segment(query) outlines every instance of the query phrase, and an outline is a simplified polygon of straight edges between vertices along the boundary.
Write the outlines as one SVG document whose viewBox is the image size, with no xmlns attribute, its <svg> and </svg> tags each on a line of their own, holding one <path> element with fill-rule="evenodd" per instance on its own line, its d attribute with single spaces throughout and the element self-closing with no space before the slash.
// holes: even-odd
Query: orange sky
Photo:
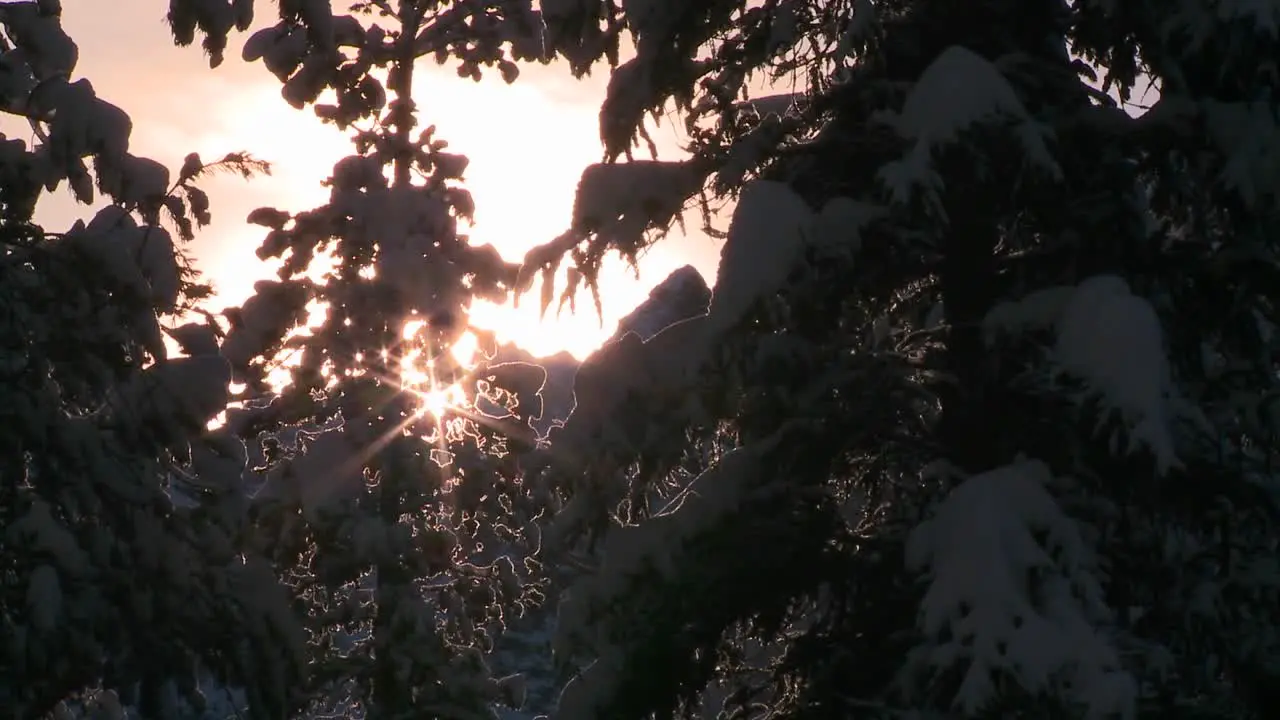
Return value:
<svg viewBox="0 0 1280 720">
<path fill-rule="evenodd" d="M 280 98 L 278 81 L 259 64 L 246 64 L 238 58 L 244 36 L 234 37 L 224 66 L 210 70 L 199 48 L 173 48 L 163 17 L 167 4 L 157 0 L 121 0 L 114 2 L 67 2 L 63 25 L 80 46 L 79 74 L 88 77 L 101 97 L 127 110 L 134 121 L 133 152 L 167 163 L 175 172 L 187 152 L 197 151 L 208 160 L 236 150 L 246 150 L 276 166 L 273 175 L 246 182 L 230 177 L 211 178 L 203 184 L 211 196 L 214 223 L 199 235 L 191 249 L 226 301 L 237 302 L 249 292 L 253 281 L 271 272 L 254 257 L 262 229 L 243 223 L 248 211 L 263 204 L 296 211 L 323 203 L 328 192 L 320 186 L 335 161 L 351 151 L 340 132 L 320 124 L 309 111 L 295 111 Z M 600 158 L 596 116 L 608 77 L 605 68 L 583 82 L 574 81 L 563 66 L 527 68 L 515 85 L 507 86 L 496 78 L 477 84 L 457 78 L 452 69 L 423 63 L 415 89 L 424 124 L 436 124 L 439 136 L 472 160 L 465 180 L 477 203 L 476 227 L 470 233 L 478 243 L 492 243 L 510 259 L 518 259 L 530 247 L 560 234 L 568 223 L 575 185 L 582 167 Z M 620 262 L 606 270 L 603 329 L 587 301 L 578 315 L 538 322 L 535 295 L 516 312 L 508 308 L 478 308 L 477 320 L 539 355 L 565 349 L 582 358 L 610 335 L 618 319 L 646 297 L 648 290 L 679 265 L 694 264 L 709 280 L 714 277 L 719 245 L 694 230 L 701 221 L 692 213 L 689 238 L 675 235 L 652 249 L 642 261 L 639 281 Z M 37 218 L 56 232 L 89 213 L 62 188 L 41 202 Z M 667 124 L 655 135 L 664 158 L 676 157 L 676 138 Z M 272 3 L 259 3 L 259 26 L 275 11 Z"/>
</svg>

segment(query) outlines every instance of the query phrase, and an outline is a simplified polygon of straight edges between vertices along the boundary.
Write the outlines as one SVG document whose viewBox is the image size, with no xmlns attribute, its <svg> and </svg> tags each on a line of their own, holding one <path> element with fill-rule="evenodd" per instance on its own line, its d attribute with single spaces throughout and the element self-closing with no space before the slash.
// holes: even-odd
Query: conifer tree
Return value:
<svg viewBox="0 0 1280 720">
<path fill-rule="evenodd" d="M 899 0 L 608 3 L 585 0 L 541 4 L 552 48 L 583 74 L 605 59 L 614 67 L 600 122 L 607 161 L 585 171 L 569 232 L 527 256 L 522 289 L 569 258 L 592 291 L 601 256 L 616 251 L 634 258 L 700 190 L 737 200 L 708 314 L 672 326 L 645 342 L 626 336 L 583 367 L 576 384 L 578 409 L 551 439 L 543 477 L 561 496 L 544 549 L 596 566 L 571 589 L 560 610 L 561 657 L 581 674 L 564 690 L 558 718 L 642 718 L 724 711 L 726 717 L 1267 717 L 1276 673 L 1274 420 L 1275 344 L 1276 114 L 1276 9 L 1267 3 Z M 688 162 L 632 160 L 649 118 L 683 120 L 690 139 Z M 791 92 L 753 97 L 763 77 Z M 1131 104 L 1146 85 L 1159 97 L 1147 108 Z"/>
<path fill-rule="evenodd" d="M 283 100 L 349 132 L 355 151 L 332 169 L 329 202 L 305 212 L 260 208 L 247 219 L 268 229 L 258 256 L 281 259 L 278 281 L 264 281 L 232 318 L 221 352 L 250 391 L 229 423 L 237 435 L 263 442 L 259 469 L 266 483 L 253 502 L 252 552 L 268 555 L 290 582 L 309 637 L 311 672 L 294 697 L 295 710 L 361 713 L 370 718 L 491 718 L 496 703 L 519 704 L 516 679 L 496 682 L 483 657 L 508 620 L 537 595 L 527 558 L 536 539 L 524 534 L 537 509 L 520 482 L 516 457 L 533 442 L 528 422 L 537 395 L 512 368 L 491 367 L 494 339 L 467 321 L 472 299 L 505 300 L 518 271 L 490 246 L 472 246 L 458 225 L 472 216 L 473 201 L 461 183 L 468 161 L 420 124 L 414 70 L 422 57 L 456 62 L 459 75 L 480 79 L 481 68 L 496 67 L 507 82 L 516 80 L 516 62 L 541 59 L 540 23 L 526 0 L 446 3 L 423 0 L 354 3 L 351 15 L 335 14 L 329 2 L 280 2 L 279 22 L 248 37 L 243 59 L 262 62 L 282 83 Z M 174 1 L 168 17 L 178 44 L 190 43 L 199 29 L 213 65 L 219 64 L 233 20 L 247 28 L 253 3 Z M 469 332 L 482 349 L 478 368 L 455 358 L 452 349 Z M 286 386 L 272 396 L 267 370 L 293 356 Z"/>
<path fill-rule="evenodd" d="M 0 113 L 31 128 L 32 142 L 0 136 L 0 333 L 4 368 L 0 375 L 0 459 L 0 555 L 4 576 L 0 600 L 0 704 L 14 718 L 40 718 L 86 708 L 116 718 L 128 704 L 147 717 L 170 716 L 176 697 L 199 706 L 198 673 L 211 671 L 251 691 L 262 689 L 253 665 L 277 652 L 277 636 L 218 632 L 227 626 L 273 629 L 270 616 L 284 597 L 268 568 L 236 558 L 229 548 L 245 517 L 233 487 L 176 503 L 173 488 L 208 445 L 205 425 L 226 406 L 228 367 L 216 356 L 172 353 L 162 328 L 208 295 L 179 245 L 209 221 L 210 205 L 197 179 L 218 169 L 250 175 L 268 168 L 247 155 L 233 154 L 210 164 L 191 154 L 176 175 L 160 162 L 129 153 L 131 122 L 125 111 L 100 97 L 77 67 L 78 47 L 62 28 L 60 3 L 43 0 L 0 5 Z M 106 206 L 64 232 L 52 232 L 32 219 L 39 198 L 62 188 L 87 206 L 100 194 Z M 276 698 L 263 694 L 263 709 L 279 708 Z M 192 324 L 176 335 L 200 334 Z"/>
</svg>

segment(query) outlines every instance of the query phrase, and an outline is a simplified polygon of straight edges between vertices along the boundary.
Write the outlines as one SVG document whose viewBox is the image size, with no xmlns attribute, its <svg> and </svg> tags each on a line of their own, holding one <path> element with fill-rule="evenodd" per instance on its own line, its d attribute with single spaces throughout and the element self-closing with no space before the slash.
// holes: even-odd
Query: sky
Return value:
<svg viewBox="0 0 1280 720">
<path fill-rule="evenodd" d="M 242 149 L 273 164 L 273 175 L 247 181 L 223 175 L 201 181 L 211 199 L 213 220 L 188 249 L 219 293 L 217 304 L 236 304 L 251 292 L 253 282 L 273 272 L 254 255 L 264 229 L 243 222 L 250 210 L 265 205 L 296 212 L 325 203 L 327 192 L 321 185 L 336 161 L 352 151 L 341 132 L 320 123 L 309 110 L 293 110 L 280 96 L 280 83 L 260 64 L 241 61 L 240 50 L 249 33 L 233 36 L 224 65 L 212 70 L 199 47 L 174 48 L 164 18 L 168 3 L 161 0 L 118 0 L 111 2 L 76 0 L 64 3 L 63 26 L 81 48 L 77 76 L 89 78 L 99 96 L 129 112 L 134 124 L 131 152 L 163 162 L 175 172 L 188 152 L 197 152 L 208 161 Z M 492 243 L 509 260 L 518 261 L 527 249 L 556 237 L 567 228 L 579 172 L 602 157 L 596 118 L 608 79 L 607 67 L 578 82 L 563 65 L 526 67 L 516 83 L 507 87 L 497 76 L 478 83 L 458 78 L 451 67 L 423 61 L 414 83 L 422 125 L 434 124 L 451 149 L 471 158 L 465 181 L 476 202 L 476 223 L 469 233 L 476 244 Z M 603 325 L 584 295 L 577 314 L 538 319 L 536 292 L 519 308 L 477 307 L 472 319 L 539 356 L 566 350 L 582 359 L 610 336 L 619 319 L 647 297 L 648 291 L 676 268 L 691 263 L 711 282 L 718 262 L 718 244 L 696 230 L 701 218 L 691 212 L 688 237 L 677 231 L 641 258 L 639 278 L 619 260 L 606 268 L 603 279 Z M 93 211 L 75 203 L 64 186 L 41 201 L 36 219 L 56 232 Z M 666 123 L 655 136 L 662 159 L 678 159 L 678 139 Z M 259 0 L 257 28 L 274 22 L 275 4 Z"/>
</svg>

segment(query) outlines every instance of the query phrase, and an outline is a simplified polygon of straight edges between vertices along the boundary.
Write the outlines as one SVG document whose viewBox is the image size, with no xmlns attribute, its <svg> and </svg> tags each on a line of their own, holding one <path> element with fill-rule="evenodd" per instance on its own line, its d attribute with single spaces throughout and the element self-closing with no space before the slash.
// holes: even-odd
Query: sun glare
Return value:
<svg viewBox="0 0 1280 720">
<path fill-rule="evenodd" d="M 449 102 L 424 102 L 424 114 L 456 151 L 471 157 L 464 184 L 476 200 L 475 223 L 461 223 L 472 244 L 496 246 L 508 260 L 517 261 L 528 249 L 559 235 L 571 215 L 574 191 L 582 168 L 598 159 L 597 116 L 603 85 L 565 84 L 552 72 L 531 71 L 530 76 L 514 86 L 456 80 L 451 73 L 425 70 L 416 86 L 425 98 L 449 98 Z M 324 203 L 329 192 L 318 183 L 351 148 L 342 134 L 280 103 L 277 84 L 265 82 L 240 89 L 235 101 L 221 104 L 209 131 L 183 141 L 212 156 L 231 147 L 248 147 L 275 164 L 275 172 L 247 183 L 217 177 L 221 217 L 241 218 L 259 204 L 294 210 Z M 600 275 L 604 320 L 597 317 L 589 293 L 582 292 L 575 311 L 539 313 L 536 287 L 518 306 L 475 301 L 470 316 L 476 326 L 496 333 L 500 342 L 513 342 L 538 357 L 567 351 L 582 360 L 610 336 L 618 320 L 646 297 L 649 288 L 673 269 L 689 262 L 713 274 L 718 248 L 695 232 L 679 246 L 657 248 L 641 261 L 643 276 L 638 282 L 622 261 L 611 258 Z M 219 290 L 219 301 L 236 305 L 252 292 L 253 281 L 272 276 L 275 265 L 252 260 L 252 252 L 262 240 L 259 229 L 227 222 L 202 235 L 195 248 Z M 452 351 L 462 365 L 471 365 L 477 351 L 475 338 L 465 337 Z M 675 157 L 678 151 L 674 136 L 657 138 L 665 157 Z M 521 107 L 520 132 L 513 132 L 511 106 Z M 323 257 L 317 257 L 316 278 L 326 269 Z M 278 369 L 275 377 L 283 379 L 288 369 Z M 417 328 L 404 328 L 409 337 Z"/>
<path fill-rule="evenodd" d="M 416 348 L 406 353 L 401 359 L 400 380 L 402 387 L 416 394 L 421 402 L 420 413 L 440 418 L 451 411 L 465 408 L 468 402 L 467 394 L 460 383 L 445 385 L 439 383 L 429 370 L 430 364 L 425 360 L 423 350 Z M 455 362 L 464 369 L 470 369 L 476 365 L 479 343 L 474 334 L 467 332 L 451 347 L 451 354 Z M 403 329 L 403 338 L 408 341 L 415 337 L 425 324 L 423 321 L 409 321 Z"/>
<path fill-rule="evenodd" d="M 418 393 L 421 403 L 420 414 L 428 414 L 434 417 L 439 418 L 451 411 L 464 407 L 467 401 L 465 394 L 460 385 L 454 384 L 447 387 L 439 388 L 425 392 Z"/>
</svg>

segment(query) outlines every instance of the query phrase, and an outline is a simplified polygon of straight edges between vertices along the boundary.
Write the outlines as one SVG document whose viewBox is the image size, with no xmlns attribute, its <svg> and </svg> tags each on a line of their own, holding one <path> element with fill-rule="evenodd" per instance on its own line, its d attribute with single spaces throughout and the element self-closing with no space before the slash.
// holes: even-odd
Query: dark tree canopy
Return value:
<svg viewBox="0 0 1280 720">
<path fill-rule="evenodd" d="M 560 616 L 564 647 L 590 666 L 566 690 L 558 717 L 650 717 L 722 707 L 734 717 L 887 717 L 911 711 L 991 716 L 1265 717 L 1277 671 L 1270 565 L 1276 541 L 1273 398 L 1276 188 L 1275 8 L 1247 3 L 979 2 L 544 2 L 551 46 L 584 74 L 602 60 L 614 67 L 600 123 L 608 164 L 587 170 L 570 232 L 525 260 L 550 269 L 566 251 L 589 280 L 606 252 L 635 256 L 697 191 L 738 195 L 709 314 L 617 351 L 609 392 L 551 436 L 548 469 L 566 499 L 547 536 L 569 554 L 603 543 L 596 570 L 572 590 Z M 692 158 L 679 163 L 624 162 L 651 118 L 684 122 Z M 750 98 L 763 76 L 791 93 Z M 601 177 L 627 192 L 600 192 Z M 617 53 L 630 36 L 635 54 Z"/>
<path fill-rule="evenodd" d="M 130 120 L 80 76 L 57 1 L 0 4 L 0 111 L 31 126 L 31 142 L 0 137 L 0 555 L 0 705 L 20 716 L 199 717 L 212 691 L 250 717 L 488 718 L 523 701 L 522 682 L 502 675 L 518 645 L 550 626 L 555 668 L 526 667 L 563 690 L 550 712 L 561 720 L 668 718 L 1271 718 L 1280 674 L 1276 447 L 1279 4 L 1241 0 L 541 0 L 278 0 L 266 21 L 253 0 L 171 0 L 166 18 L 177 45 L 197 44 L 217 67 L 236 33 L 246 33 L 242 55 L 280 80 L 282 100 L 348 132 L 353 150 L 323 179 L 330 198 L 313 209 L 258 208 L 245 221 L 263 229 L 259 257 L 280 267 L 244 304 L 215 317 L 180 245 L 210 220 L 199 178 L 218 169 L 250 175 L 268 168 L 244 153 L 210 163 L 191 155 L 177 172 L 129 153 Z M 514 264 L 459 232 L 475 209 L 464 183 L 468 162 L 429 126 L 433 99 L 414 89 L 419 61 L 430 59 L 474 80 L 516 82 L 528 62 L 611 75 L 599 118 L 603 160 L 584 169 L 567 229 Z M 600 304 L 599 267 L 611 252 L 633 261 L 695 210 L 710 227 L 714 208 L 731 209 L 714 288 L 676 279 L 575 373 L 572 411 L 561 424 L 547 417 L 552 374 L 471 324 L 470 304 L 538 294 L 544 312 L 586 291 Z M 108 197 L 108 207 L 60 234 L 31 221 L 37 198 L 66 185 L 82 203 Z M 650 135 L 657 122 L 677 122 L 687 142 L 682 158 L 657 158 Z M 449 351 L 470 333 L 483 350 L 472 365 Z"/>
</svg>

